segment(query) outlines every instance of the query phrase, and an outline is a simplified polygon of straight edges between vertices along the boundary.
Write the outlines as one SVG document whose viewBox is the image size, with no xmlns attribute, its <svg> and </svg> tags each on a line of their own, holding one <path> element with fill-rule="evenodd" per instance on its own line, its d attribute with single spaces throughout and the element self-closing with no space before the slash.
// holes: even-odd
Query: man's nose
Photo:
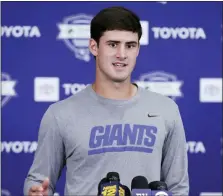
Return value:
<svg viewBox="0 0 223 196">
<path fill-rule="evenodd" d="M 126 59 L 127 57 L 127 52 L 125 46 L 121 45 L 117 48 L 116 56 L 117 58 L 122 59 Z"/>
</svg>

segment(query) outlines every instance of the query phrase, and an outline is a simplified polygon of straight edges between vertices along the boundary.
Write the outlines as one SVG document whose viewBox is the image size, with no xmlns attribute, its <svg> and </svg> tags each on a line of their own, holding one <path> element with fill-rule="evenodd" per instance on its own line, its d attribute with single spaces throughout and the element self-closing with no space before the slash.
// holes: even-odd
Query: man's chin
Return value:
<svg viewBox="0 0 223 196">
<path fill-rule="evenodd" d="M 118 78 L 117 76 L 116 78 L 112 78 L 112 81 L 117 83 L 121 83 L 125 82 L 128 78 L 129 77 L 120 77 Z"/>
</svg>

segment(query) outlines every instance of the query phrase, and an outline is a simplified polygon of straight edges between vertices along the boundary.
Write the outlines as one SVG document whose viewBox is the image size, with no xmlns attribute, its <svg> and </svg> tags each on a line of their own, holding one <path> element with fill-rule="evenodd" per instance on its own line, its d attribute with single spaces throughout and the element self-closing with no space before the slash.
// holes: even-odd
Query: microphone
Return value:
<svg viewBox="0 0 223 196">
<path fill-rule="evenodd" d="M 165 182 L 159 181 L 155 181 L 148 183 L 147 179 L 143 176 L 138 176 L 134 177 L 131 184 L 132 196 L 172 196 L 171 192 L 168 191 L 167 185 Z"/>
<path fill-rule="evenodd" d="M 98 187 L 98 192 L 97 196 L 100 196 L 101 194 L 101 186 L 106 183 L 108 183 L 108 182 L 107 178 L 104 178 L 99 182 Z"/>
<path fill-rule="evenodd" d="M 148 183 L 147 179 L 143 176 L 137 176 L 135 177 L 134 177 L 131 183 L 131 190 L 136 189 L 148 189 Z"/>
<path fill-rule="evenodd" d="M 167 185 L 165 182 L 159 181 L 153 181 L 149 183 L 149 188 L 152 190 L 168 190 Z"/>
<path fill-rule="evenodd" d="M 131 183 L 132 196 L 151 196 L 151 190 L 149 188 L 147 179 L 143 176 L 137 176 L 135 177 L 134 177 Z"/>
<path fill-rule="evenodd" d="M 152 196 L 172 196 L 171 192 L 168 191 L 168 188 L 166 183 L 161 181 L 153 181 L 151 182 L 150 182 L 148 186 L 149 186 L 149 187 L 152 191 Z"/>
<path fill-rule="evenodd" d="M 100 182 L 98 186 L 98 196 L 129 196 L 131 195 L 130 192 L 129 188 L 127 186 L 121 185 L 119 175 L 117 172 L 108 172 L 105 179 L 104 177 Z"/>
<path fill-rule="evenodd" d="M 109 182 L 116 181 L 120 182 L 119 174 L 116 172 L 111 172 L 107 173 L 107 176 L 106 177 Z"/>
<path fill-rule="evenodd" d="M 125 190 L 124 195 L 125 196 L 131 196 L 131 192 L 129 188 L 127 186 L 123 185 L 121 185 L 124 190 Z"/>
</svg>

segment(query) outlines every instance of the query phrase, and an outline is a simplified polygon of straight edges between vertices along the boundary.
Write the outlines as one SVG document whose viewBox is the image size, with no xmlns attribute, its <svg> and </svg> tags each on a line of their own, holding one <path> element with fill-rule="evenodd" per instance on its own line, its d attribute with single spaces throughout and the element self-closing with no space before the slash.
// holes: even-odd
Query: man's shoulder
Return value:
<svg viewBox="0 0 223 196">
<path fill-rule="evenodd" d="M 142 104 L 144 104 L 140 107 L 146 108 L 147 111 L 152 115 L 157 115 L 161 117 L 165 120 L 167 126 L 171 126 L 174 124 L 172 124 L 175 119 L 178 114 L 179 116 L 179 109 L 178 105 L 173 99 L 166 96 L 162 94 L 148 90 L 143 89 L 142 92 Z"/>
<path fill-rule="evenodd" d="M 174 108 L 178 107 L 175 101 L 171 98 L 160 93 L 159 93 L 149 90 L 142 88 L 141 87 L 142 94 L 141 92 L 142 98 L 144 101 L 145 102 L 154 106 L 164 107 L 167 108 Z"/>
<path fill-rule="evenodd" d="M 86 94 L 86 89 L 83 89 L 77 93 L 70 96 L 62 100 L 56 102 L 50 105 L 51 110 L 55 113 L 67 112 L 71 110 L 71 111 L 75 111 L 76 109 L 80 107 L 84 107 L 84 103 L 88 100 L 85 100 L 89 97 Z"/>
</svg>

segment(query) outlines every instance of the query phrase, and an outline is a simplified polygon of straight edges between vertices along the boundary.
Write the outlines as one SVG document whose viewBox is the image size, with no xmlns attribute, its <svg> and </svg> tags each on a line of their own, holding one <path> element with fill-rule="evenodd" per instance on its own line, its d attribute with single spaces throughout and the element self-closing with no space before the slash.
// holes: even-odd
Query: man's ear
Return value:
<svg viewBox="0 0 223 196">
<path fill-rule="evenodd" d="M 93 56 L 97 56 L 98 54 L 98 47 L 97 42 L 93 39 L 91 38 L 89 41 L 89 49 Z"/>
</svg>

